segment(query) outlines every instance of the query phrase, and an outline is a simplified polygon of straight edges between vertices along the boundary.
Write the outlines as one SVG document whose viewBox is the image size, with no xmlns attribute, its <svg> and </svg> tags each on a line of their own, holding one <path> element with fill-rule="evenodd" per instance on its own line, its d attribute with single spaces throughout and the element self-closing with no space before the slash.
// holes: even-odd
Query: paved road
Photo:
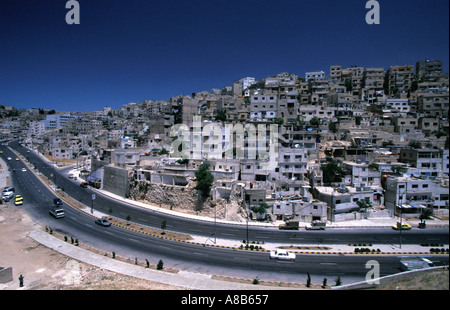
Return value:
<svg viewBox="0 0 450 310">
<path fill-rule="evenodd" d="M 268 254 L 263 252 L 253 252 L 216 248 L 205 247 L 197 245 L 170 241 L 141 234 L 117 227 L 102 228 L 94 224 L 94 219 L 89 215 L 70 208 L 66 208 L 66 218 L 57 220 L 48 215 L 48 206 L 52 203 L 54 196 L 52 192 L 41 183 L 31 171 L 22 172 L 21 168 L 25 165 L 20 161 L 15 161 L 15 156 L 10 156 L 14 159 L 7 162 L 10 167 L 17 170 L 11 173 L 13 183 L 19 193 L 23 194 L 25 201 L 23 207 L 33 218 L 42 223 L 65 235 L 72 236 L 82 242 L 108 252 L 114 251 L 119 255 L 142 260 L 147 259 L 155 263 L 160 259 L 164 260 L 165 264 L 179 269 L 209 274 L 219 274 L 233 277 L 258 278 L 276 281 L 301 282 L 306 280 L 306 271 L 314 277 L 327 277 L 331 278 L 339 276 L 351 282 L 363 280 L 367 271 L 364 266 L 369 258 L 362 256 L 332 255 L 325 256 L 315 255 L 299 256 L 295 262 L 286 262 L 272 261 L 268 258 Z M 400 257 L 377 257 L 382 265 L 381 276 L 398 272 Z M 273 230 L 278 236 L 291 237 L 288 241 L 292 241 L 292 232 L 281 232 Z M 264 231 L 260 229 L 253 229 L 252 233 L 256 234 Z M 12 155 L 5 150 L 3 155 L 8 156 Z M 68 180 L 62 176 L 60 180 Z M 78 185 L 77 189 L 84 191 Z M 136 208 L 136 212 L 142 210 Z"/>
<path fill-rule="evenodd" d="M 217 238 L 225 238 L 237 240 L 247 240 L 247 228 L 242 225 L 228 225 L 217 223 L 193 221 L 192 219 L 174 216 L 137 207 L 97 193 L 93 208 L 108 215 L 110 209 L 113 210 L 113 215 L 125 219 L 129 216 L 136 223 L 159 228 L 164 219 L 167 223 L 167 230 L 209 237 L 215 232 Z M 298 232 L 286 231 L 280 231 L 275 228 L 268 228 L 248 227 L 248 240 L 280 243 L 313 244 L 319 243 L 336 244 L 359 243 L 390 244 L 399 242 L 399 233 L 389 228 L 342 229 L 328 229 L 324 231 L 302 231 Z M 50 177 L 71 196 L 81 202 L 90 205 L 93 191 L 81 188 L 78 183 L 68 179 L 65 174 L 42 160 L 40 157 L 15 143 L 9 144 L 25 156 L 45 175 Z M 402 244 L 417 244 L 434 242 L 448 244 L 449 240 L 448 229 L 428 229 L 424 230 L 402 231 Z"/>
</svg>

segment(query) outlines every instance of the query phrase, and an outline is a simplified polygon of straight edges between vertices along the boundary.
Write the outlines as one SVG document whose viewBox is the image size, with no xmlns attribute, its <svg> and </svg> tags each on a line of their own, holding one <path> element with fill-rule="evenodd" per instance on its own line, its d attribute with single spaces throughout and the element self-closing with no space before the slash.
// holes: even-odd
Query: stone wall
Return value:
<svg viewBox="0 0 450 310">
<path fill-rule="evenodd" d="M 128 197 L 129 193 L 129 170 L 121 168 L 118 168 L 110 166 L 104 166 L 103 183 L 103 189 L 110 192 L 123 197 Z"/>
</svg>

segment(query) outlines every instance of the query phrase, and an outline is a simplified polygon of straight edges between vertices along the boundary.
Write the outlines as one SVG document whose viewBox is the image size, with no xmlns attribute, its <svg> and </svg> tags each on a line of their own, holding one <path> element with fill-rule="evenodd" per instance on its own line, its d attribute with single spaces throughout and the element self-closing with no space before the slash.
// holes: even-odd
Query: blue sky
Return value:
<svg viewBox="0 0 450 310">
<path fill-rule="evenodd" d="M 67 0 L 1 0 L 0 5 L 0 104 L 23 108 L 43 108 L 64 111 L 91 111 L 108 106 L 117 108 L 130 102 L 139 102 L 145 99 L 165 100 L 173 96 L 228 86 L 235 80 L 248 75 L 260 79 L 285 71 L 303 76 L 307 71 L 322 70 L 328 74 L 330 65 L 377 67 L 387 68 L 392 65 L 413 64 L 422 59 L 441 59 L 447 73 L 449 61 L 449 0 L 379 0 L 381 11 L 381 25 L 368 25 L 365 21 L 367 0 L 326 1 L 299 0 L 256 1 L 252 0 L 80 0 L 80 25 L 68 25 L 65 21 Z"/>
</svg>

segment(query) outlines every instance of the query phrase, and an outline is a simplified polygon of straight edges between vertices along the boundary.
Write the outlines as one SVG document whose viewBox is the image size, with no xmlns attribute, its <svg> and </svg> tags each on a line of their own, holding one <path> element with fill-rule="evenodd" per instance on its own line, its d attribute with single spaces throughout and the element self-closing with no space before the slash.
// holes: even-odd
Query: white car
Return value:
<svg viewBox="0 0 450 310">
<path fill-rule="evenodd" d="M 285 250 L 273 250 L 275 251 L 270 251 L 270 259 L 286 260 L 293 261 L 296 259 L 296 255 Z"/>
<path fill-rule="evenodd" d="M 26 168 L 22 168 L 21 170 L 22 172 L 26 172 L 27 171 Z"/>
</svg>

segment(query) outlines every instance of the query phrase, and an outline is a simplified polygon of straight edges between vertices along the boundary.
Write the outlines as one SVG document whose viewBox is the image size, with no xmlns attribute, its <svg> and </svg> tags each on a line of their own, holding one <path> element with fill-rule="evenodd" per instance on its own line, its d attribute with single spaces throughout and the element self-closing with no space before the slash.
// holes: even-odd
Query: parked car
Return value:
<svg viewBox="0 0 450 310">
<path fill-rule="evenodd" d="M 80 183 L 80 186 L 83 188 L 87 188 L 88 187 L 88 183 L 87 182 L 84 182 Z"/>
<path fill-rule="evenodd" d="M 6 192 L 15 192 L 15 188 L 13 187 L 6 187 L 2 190 L 2 194 Z"/>
<path fill-rule="evenodd" d="M 402 223 L 401 226 L 399 222 L 396 222 L 398 223 L 394 225 L 391 227 L 395 230 L 411 230 L 412 226 L 406 223 Z"/>
<path fill-rule="evenodd" d="M 284 260 L 293 261 L 296 259 L 296 255 L 285 250 L 273 250 L 275 251 L 270 251 L 270 258 L 273 259 Z"/>
<path fill-rule="evenodd" d="M 104 227 L 108 227 L 111 226 L 111 223 L 106 220 L 107 219 L 100 218 L 96 220 L 95 219 L 95 223 L 99 225 Z"/>
<path fill-rule="evenodd" d="M 2 195 L 2 199 L 6 202 L 10 201 L 14 196 L 14 192 L 10 191 L 6 192 L 3 192 Z"/>
</svg>

